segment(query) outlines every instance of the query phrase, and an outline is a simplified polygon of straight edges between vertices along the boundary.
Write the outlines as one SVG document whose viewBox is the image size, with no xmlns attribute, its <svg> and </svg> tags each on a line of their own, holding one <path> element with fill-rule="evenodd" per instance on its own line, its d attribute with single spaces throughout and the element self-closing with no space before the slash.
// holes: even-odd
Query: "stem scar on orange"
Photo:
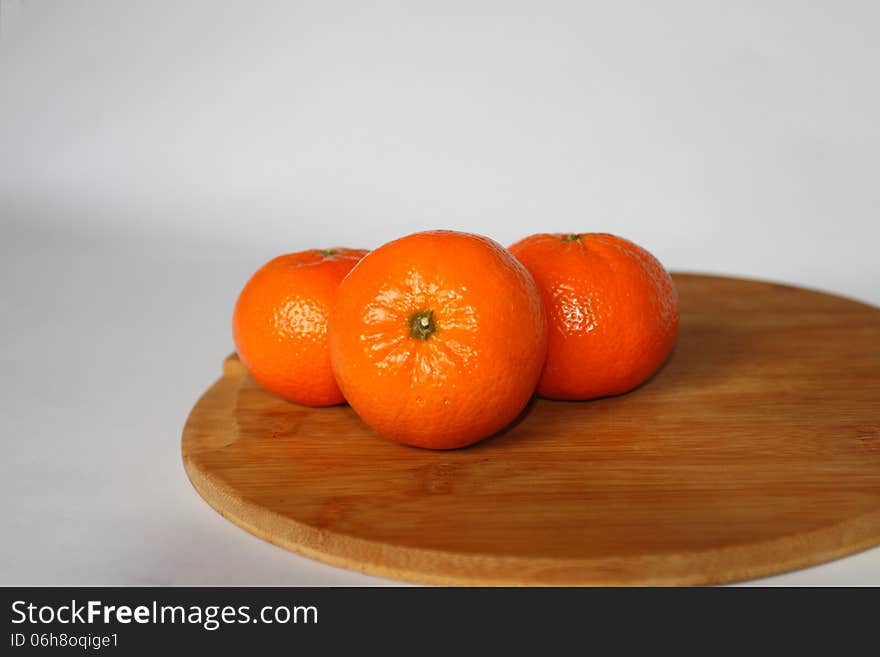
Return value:
<svg viewBox="0 0 880 657">
<path fill-rule="evenodd" d="M 335 381 L 330 363 L 326 332 L 327 318 L 338 284 L 367 251 L 343 248 L 311 250 L 279 256 L 265 264 L 249 279 L 238 297 L 233 314 L 233 337 L 240 360 L 255 381 L 267 390 L 290 401 L 312 406 L 324 406 L 344 403 L 344 398 Z"/>
<path fill-rule="evenodd" d="M 546 349 L 546 327 L 539 294 L 531 275 L 504 248 L 486 237 L 451 231 L 430 231 L 411 235 L 388 243 L 371 252 L 350 272 L 339 288 L 331 314 L 328 330 L 332 366 L 347 401 L 367 424 L 386 437 L 410 445 L 436 449 L 464 447 L 498 432 L 516 418 L 533 394 L 544 360 Z"/>
<path fill-rule="evenodd" d="M 549 332 L 547 361 L 537 389 L 539 395 L 552 399 L 581 400 L 625 393 L 648 379 L 662 364 L 671 352 L 677 336 L 679 317 L 677 294 L 671 277 L 655 257 L 634 243 L 614 235 L 598 233 L 532 235 L 512 245 L 509 250 L 533 275 L 542 295 Z"/>
</svg>

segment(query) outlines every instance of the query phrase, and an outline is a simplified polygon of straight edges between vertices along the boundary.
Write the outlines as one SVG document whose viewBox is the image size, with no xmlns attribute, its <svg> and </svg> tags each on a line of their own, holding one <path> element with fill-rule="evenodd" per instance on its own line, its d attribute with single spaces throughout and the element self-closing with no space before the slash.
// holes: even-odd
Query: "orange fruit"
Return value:
<svg viewBox="0 0 880 657">
<path fill-rule="evenodd" d="M 528 237 L 511 246 L 510 251 L 532 274 L 541 292 L 549 329 L 547 362 L 537 387 L 538 395 L 552 399 L 581 400 L 625 393 L 648 379 L 663 363 L 673 348 L 678 331 L 679 313 L 676 290 L 668 273 L 654 256 L 632 242 L 610 234 L 586 233 L 582 234 L 539 234 Z"/>
<path fill-rule="evenodd" d="M 335 381 L 330 363 L 326 331 L 328 313 L 339 283 L 367 251 L 342 248 L 312 250 L 278 256 L 266 263 L 249 279 L 238 297 L 233 314 L 233 336 L 239 358 L 254 380 L 267 390 L 290 401 L 312 406 L 340 404 L 345 401 Z"/>
<path fill-rule="evenodd" d="M 532 396 L 546 355 L 546 327 L 539 294 L 531 275 L 504 248 L 486 237 L 451 231 L 429 231 L 397 239 L 371 252 L 352 270 L 339 287 L 328 327 L 332 367 L 347 401 L 367 424 L 388 438 L 414 446 L 443 449 L 466 446 L 498 432 L 516 418 Z"/>
</svg>

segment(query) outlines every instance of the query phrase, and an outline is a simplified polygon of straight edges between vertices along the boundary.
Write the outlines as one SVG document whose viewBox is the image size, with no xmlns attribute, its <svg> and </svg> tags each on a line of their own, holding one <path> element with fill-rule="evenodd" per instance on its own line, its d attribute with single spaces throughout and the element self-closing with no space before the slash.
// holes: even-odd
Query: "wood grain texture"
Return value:
<svg viewBox="0 0 880 657">
<path fill-rule="evenodd" d="M 464 450 L 433 452 L 396 444 L 375 435 L 347 406 L 316 409 L 291 404 L 262 391 L 233 356 L 225 362 L 223 375 L 195 405 L 183 431 L 182 452 L 186 470 L 197 491 L 226 518 L 268 541 L 322 561 L 383 576 L 428 583 L 466 585 L 676 585 L 718 583 L 766 575 L 825 561 L 880 543 L 880 309 L 817 292 L 763 282 L 682 274 L 674 276 L 682 309 L 680 336 L 673 354 L 658 374 L 630 394 L 588 402 L 534 401 L 515 424 L 500 434 Z"/>
</svg>

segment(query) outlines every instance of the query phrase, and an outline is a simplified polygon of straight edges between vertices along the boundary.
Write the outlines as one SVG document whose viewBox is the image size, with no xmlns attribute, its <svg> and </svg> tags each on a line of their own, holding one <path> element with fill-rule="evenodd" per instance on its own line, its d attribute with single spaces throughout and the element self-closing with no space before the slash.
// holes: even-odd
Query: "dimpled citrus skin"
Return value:
<svg viewBox="0 0 880 657">
<path fill-rule="evenodd" d="M 367 251 L 342 248 L 312 250 L 279 256 L 262 266 L 248 281 L 239 296 L 233 314 L 233 337 L 240 360 L 253 378 L 265 389 L 288 400 L 310 406 L 324 406 L 344 403 L 344 398 L 335 381 L 330 364 L 326 333 L 327 317 L 339 283 Z"/>
<path fill-rule="evenodd" d="M 498 432 L 516 418 L 533 394 L 544 360 L 546 349 L 546 327 L 539 294 L 531 275 L 504 248 L 486 237 L 450 231 L 430 231 L 411 235 L 388 243 L 371 252 L 349 274 L 339 288 L 329 322 L 330 361 L 346 399 L 363 420 L 382 435 L 405 444 L 435 449 L 464 447 Z"/>
<path fill-rule="evenodd" d="M 547 361 L 536 391 L 542 397 L 564 400 L 582 400 L 625 393 L 648 379 L 663 363 L 673 348 L 678 331 L 679 313 L 677 294 L 672 280 L 659 261 L 646 250 L 623 238 L 603 233 L 537 234 L 513 244 L 509 249 L 532 273 L 541 292 L 549 329 Z"/>
</svg>

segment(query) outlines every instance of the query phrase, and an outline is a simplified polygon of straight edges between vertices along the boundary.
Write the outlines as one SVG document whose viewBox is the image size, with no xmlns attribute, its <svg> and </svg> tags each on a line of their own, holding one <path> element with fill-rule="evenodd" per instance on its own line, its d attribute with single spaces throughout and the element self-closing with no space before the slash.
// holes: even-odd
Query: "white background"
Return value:
<svg viewBox="0 0 880 657">
<path fill-rule="evenodd" d="M 178 455 L 180 430 L 192 403 L 219 373 L 221 359 L 232 350 L 229 322 L 234 299 L 250 272 L 281 252 L 338 245 L 370 247 L 418 229 L 451 228 L 487 234 L 505 244 L 538 231 L 607 231 L 630 238 L 654 252 L 669 269 L 724 273 L 802 284 L 880 305 L 880 180 L 880 6 L 875 2 L 213 2 L 65 2 L 0 0 L 0 424 L 3 452 L 0 462 L 0 584 L 378 584 L 386 581 L 321 565 L 261 542 L 212 513 L 187 483 Z M 829 564 L 759 581 L 770 584 L 880 584 L 880 548 Z"/>
</svg>

